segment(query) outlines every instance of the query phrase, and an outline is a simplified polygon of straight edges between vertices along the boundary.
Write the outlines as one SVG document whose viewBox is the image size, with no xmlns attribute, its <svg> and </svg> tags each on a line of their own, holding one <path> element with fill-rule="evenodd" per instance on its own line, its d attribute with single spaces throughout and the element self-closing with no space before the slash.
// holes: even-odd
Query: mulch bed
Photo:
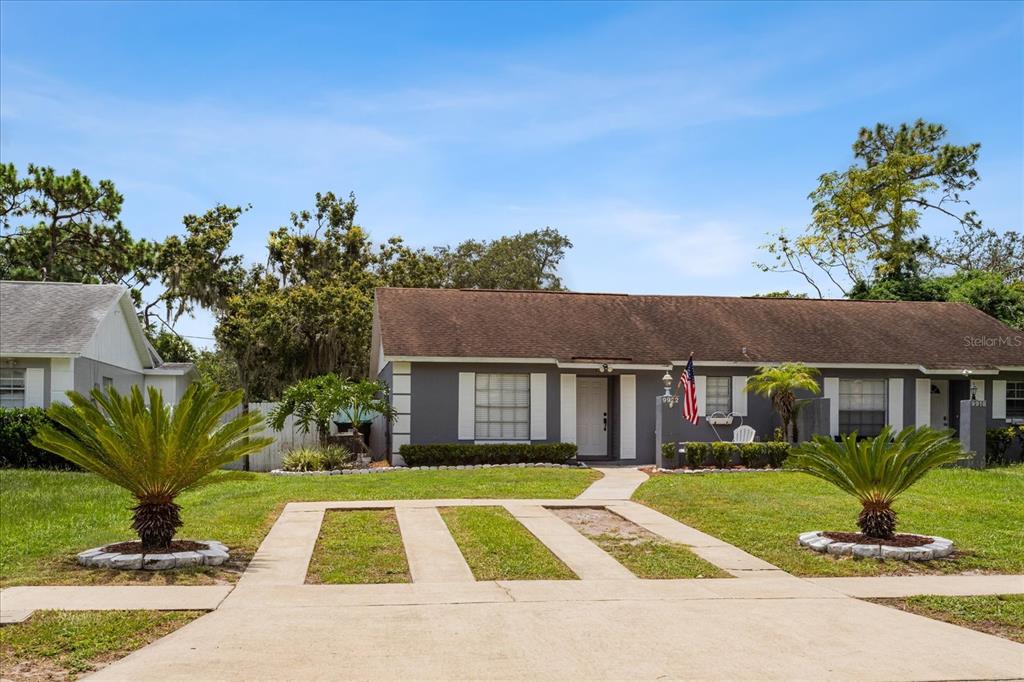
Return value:
<svg viewBox="0 0 1024 682">
<path fill-rule="evenodd" d="M 198 542 L 186 540 L 175 540 L 169 546 L 158 551 L 161 553 L 180 552 L 189 551 L 204 550 L 209 548 L 206 544 Z M 141 541 L 131 541 L 108 545 L 103 549 L 108 552 L 114 552 L 130 554 L 157 553 L 155 552 L 143 552 Z"/>
<path fill-rule="evenodd" d="M 838 542 L 861 544 L 882 545 L 897 547 L 914 547 L 926 545 L 934 541 L 931 537 L 908 534 L 898 534 L 889 539 L 883 539 L 868 536 L 862 533 L 844 532 L 825 532 L 821 534 Z"/>
</svg>

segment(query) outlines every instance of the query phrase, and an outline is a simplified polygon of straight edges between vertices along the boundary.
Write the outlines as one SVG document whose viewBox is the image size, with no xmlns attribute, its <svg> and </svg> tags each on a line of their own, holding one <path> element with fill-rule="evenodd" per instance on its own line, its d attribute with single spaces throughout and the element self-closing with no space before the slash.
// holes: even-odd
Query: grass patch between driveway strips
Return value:
<svg viewBox="0 0 1024 682">
<path fill-rule="evenodd" d="M 466 506 L 443 508 L 440 512 L 474 576 L 478 580 L 554 580 L 577 579 L 577 576 L 503 507 Z"/>
<path fill-rule="evenodd" d="M 556 508 L 551 510 L 596 544 L 639 578 L 655 579 L 710 578 L 730 578 L 729 574 L 697 556 L 686 546 L 669 541 L 606 509 L 600 508 Z"/>
<path fill-rule="evenodd" d="M 306 583 L 341 584 L 400 583 L 412 581 L 394 509 L 373 509 L 369 510 L 330 510 L 325 513 L 320 533 L 310 563 L 306 579 Z"/>
</svg>

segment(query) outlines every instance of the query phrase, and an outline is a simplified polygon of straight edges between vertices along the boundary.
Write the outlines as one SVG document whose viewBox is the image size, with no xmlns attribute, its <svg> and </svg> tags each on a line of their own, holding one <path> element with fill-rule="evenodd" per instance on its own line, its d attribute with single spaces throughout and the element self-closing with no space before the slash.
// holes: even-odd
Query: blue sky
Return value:
<svg viewBox="0 0 1024 682">
<path fill-rule="evenodd" d="M 260 261 L 267 231 L 287 222 L 289 212 L 310 206 L 315 191 L 356 192 L 361 222 L 378 241 L 397 233 L 420 247 L 553 226 L 576 243 L 562 267 L 568 287 L 575 290 L 736 295 L 805 286 L 794 277 L 760 273 L 751 265 L 768 231 L 802 229 L 809 217 L 808 195 L 820 173 L 850 164 L 850 146 L 860 126 L 925 118 L 946 124 L 952 142 L 981 142 L 981 183 L 970 199 L 989 227 L 1020 230 L 1024 208 L 1024 3 L 790 4 L 270 4 L 1 3 L 0 11 L 0 158 L 23 168 L 30 161 L 112 179 L 126 196 L 123 219 L 136 235 L 158 238 L 181 229 L 181 216 L 220 203 L 253 204 L 236 239 L 237 249 Z M 212 321 L 204 316 L 181 325 L 186 334 L 209 336 Z M 948 222 L 928 228 L 947 233 Z"/>
</svg>

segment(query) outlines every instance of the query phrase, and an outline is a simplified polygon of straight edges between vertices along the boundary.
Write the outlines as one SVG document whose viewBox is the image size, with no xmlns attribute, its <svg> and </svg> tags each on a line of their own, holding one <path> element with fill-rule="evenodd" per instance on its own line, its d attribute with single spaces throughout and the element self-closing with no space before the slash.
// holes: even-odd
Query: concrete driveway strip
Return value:
<svg viewBox="0 0 1024 682">
<path fill-rule="evenodd" d="M 431 583 L 473 582 L 474 578 L 471 571 L 436 507 L 424 508 L 398 507 L 396 513 L 413 581 Z"/>
<path fill-rule="evenodd" d="M 321 510 L 300 511 L 288 504 L 278 518 L 248 565 L 238 584 L 240 590 L 253 585 L 284 584 L 302 585 L 305 581 L 309 562 L 316 545 L 325 512 Z"/>
<path fill-rule="evenodd" d="M 247 607 L 221 608 L 93 675 L 95 680 L 336 680 L 656 680 L 963 680 L 1016 678 L 1024 674 L 1024 645 L 889 608 L 848 598 L 736 599 L 675 599 L 667 583 L 664 596 L 654 599 L 592 599 L 337 607 L 321 606 L 298 607 L 265 600 Z M 894 638 L 898 639 L 898 655 L 878 656 L 893 649 Z"/>
<path fill-rule="evenodd" d="M 631 580 L 636 579 L 634 574 L 567 523 L 546 508 L 539 506 L 506 503 L 505 507 L 515 518 L 545 545 L 582 580 Z"/>
<path fill-rule="evenodd" d="M 597 467 L 596 470 L 602 473 L 603 477 L 592 484 L 575 499 L 584 500 L 628 500 L 639 486 L 649 478 L 647 474 L 635 468 L 629 467 Z"/>
</svg>

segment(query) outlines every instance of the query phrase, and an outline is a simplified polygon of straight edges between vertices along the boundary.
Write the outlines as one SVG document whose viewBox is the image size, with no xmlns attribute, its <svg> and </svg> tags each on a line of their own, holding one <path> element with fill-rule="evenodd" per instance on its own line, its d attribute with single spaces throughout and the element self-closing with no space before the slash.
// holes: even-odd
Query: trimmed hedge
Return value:
<svg viewBox="0 0 1024 682">
<path fill-rule="evenodd" d="M 990 429 L 986 430 L 986 460 L 988 465 L 1005 465 L 1011 463 L 1014 459 L 1009 455 L 1016 441 L 1021 447 L 1020 459 L 1024 459 L 1024 425 L 1010 425 L 1002 428 Z"/>
<path fill-rule="evenodd" d="M 0 468 L 64 469 L 68 470 L 79 469 L 75 465 L 56 455 L 35 447 L 29 442 L 40 426 L 51 422 L 43 408 L 0 408 Z"/>
<path fill-rule="evenodd" d="M 738 443 L 726 442 L 696 442 L 666 443 L 662 444 L 662 453 L 668 463 L 676 463 L 679 448 L 685 448 L 684 461 L 678 462 L 680 466 L 685 463 L 687 467 L 697 469 L 712 466 L 727 468 L 737 462 L 749 468 L 758 468 L 768 466 L 779 469 L 789 453 L 790 445 L 784 442 L 771 442 Z"/>
<path fill-rule="evenodd" d="M 515 444 L 452 444 L 430 444 L 402 445 L 399 451 L 407 466 L 449 466 L 487 464 L 539 463 L 552 463 L 561 464 L 577 456 L 577 445 L 569 443 Z"/>
</svg>

